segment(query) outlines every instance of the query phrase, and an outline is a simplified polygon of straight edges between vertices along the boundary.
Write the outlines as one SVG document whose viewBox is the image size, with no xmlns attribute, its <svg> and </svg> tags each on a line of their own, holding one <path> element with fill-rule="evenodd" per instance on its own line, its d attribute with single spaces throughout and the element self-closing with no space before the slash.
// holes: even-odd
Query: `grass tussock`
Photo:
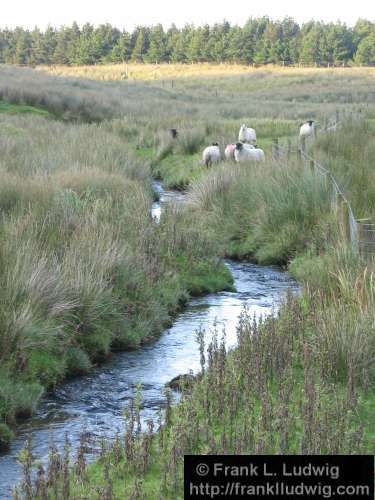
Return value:
<svg viewBox="0 0 375 500">
<path fill-rule="evenodd" d="M 316 177 L 313 173 L 297 164 L 283 166 L 272 161 L 265 164 L 234 165 L 226 164 L 211 172 L 205 177 L 192 184 L 189 193 L 190 205 L 198 212 L 205 210 L 209 215 L 208 224 L 215 227 L 220 239 L 225 240 L 228 255 L 242 258 L 251 257 L 262 263 L 280 263 L 285 264 L 315 240 L 320 244 L 329 225 L 329 212 L 331 193 L 323 178 Z"/>
</svg>

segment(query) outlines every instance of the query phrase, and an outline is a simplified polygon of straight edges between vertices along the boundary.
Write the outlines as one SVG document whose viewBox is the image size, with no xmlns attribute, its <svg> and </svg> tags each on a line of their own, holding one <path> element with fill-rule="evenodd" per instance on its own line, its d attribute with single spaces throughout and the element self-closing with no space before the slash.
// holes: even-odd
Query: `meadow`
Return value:
<svg viewBox="0 0 375 500">
<path fill-rule="evenodd" d="M 185 387 L 182 402 L 168 409 L 161 429 L 155 434 L 151 423 L 142 433 L 137 430 L 141 393 L 125 417 L 125 433 L 110 445 L 104 443 L 98 463 L 86 467 L 83 443 L 72 472 L 69 457 L 53 452 L 47 477 L 43 471 L 33 498 L 44 498 L 48 488 L 51 498 L 87 498 L 99 494 L 106 498 L 182 498 L 182 456 L 187 453 L 361 453 L 374 451 L 374 415 L 375 297 L 373 261 L 363 262 L 346 241 L 344 230 L 331 206 L 331 187 L 298 161 L 296 154 L 282 163 L 271 158 L 272 141 L 295 143 L 299 122 L 311 118 L 319 122 L 318 138 L 309 148 L 334 174 L 360 217 L 372 217 L 375 209 L 373 188 L 374 136 L 374 69 L 329 70 L 262 68 L 213 75 L 202 67 L 199 75 L 177 74 L 148 81 L 117 81 L 117 68 L 94 68 L 89 75 L 80 68 L 58 68 L 60 77 L 33 70 L 4 67 L 0 95 L 7 106 L 38 106 L 51 116 L 0 114 L 1 169 L 4 182 L 1 187 L 2 233 L 1 279 L 6 281 L 1 321 L 2 365 L 7 369 L 0 399 L 3 405 L 24 390 L 37 394 L 69 373 L 54 357 L 71 366 L 86 366 L 118 344 L 122 349 L 151 336 L 164 325 L 187 295 L 231 286 L 220 264 L 223 256 L 284 265 L 305 285 L 301 297 L 288 297 L 277 316 L 257 324 L 244 312 L 240 319 L 237 348 L 227 353 L 218 338 L 211 347 L 209 359 L 202 359 L 202 376 L 191 386 Z M 257 129 L 258 143 L 267 152 L 264 166 L 224 163 L 208 170 L 200 164 L 201 148 L 216 139 L 222 145 L 234 141 L 242 121 Z M 188 190 L 185 208 L 167 211 L 159 227 L 149 218 L 151 176 L 160 178 L 168 186 Z M 30 494 L 31 451 L 27 448 L 22 457 L 26 472 L 22 493 Z M 342 120 L 335 134 L 325 134 L 321 128 L 338 113 Z M 93 77 L 100 71 L 116 75 L 103 82 L 70 76 Z M 170 127 L 178 128 L 179 138 L 173 141 L 167 133 Z M 3 411 L 3 418 L 9 424 L 18 412 Z M 215 264 L 221 271 L 222 279 L 212 284 Z M 191 268 L 196 272 L 200 284 L 189 282 Z M 198 333 L 201 346 L 205 337 Z"/>
</svg>

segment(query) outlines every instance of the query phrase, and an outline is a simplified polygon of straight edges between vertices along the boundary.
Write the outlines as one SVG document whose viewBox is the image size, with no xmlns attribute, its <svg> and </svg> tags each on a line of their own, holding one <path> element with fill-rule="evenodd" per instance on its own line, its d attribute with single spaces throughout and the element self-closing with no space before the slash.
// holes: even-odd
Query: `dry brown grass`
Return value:
<svg viewBox="0 0 375 500">
<path fill-rule="evenodd" d="M 83 66 L 67 66 L 63 65 L 39 66 L 37 69 L 41 71 L 45 71 L 54 75 L 65 76 L 79 77 L 98 80 L 122 80 L 126 79 L 135 80 L 157 80 L 179 78 L 185 78 L 207 76 L 215 77 L 223 75 L 227 76 L 242 75 L 250 75 L 264 72 L 276 74 L 284 74 L 306 76 L 320 74 L 333 74 L 337 75 L 370 76 L 375 77 L 375 68 L 356 67 L 348 68 L 326 68 L 286 67 L 273 65 L 257 66 L 238 64 L 230 64 L 226 63 L 220 64 L 203 63 L 183 64 L 157 64 L 124 63 L 120 64 L 110 64 Z"/>
</svg>

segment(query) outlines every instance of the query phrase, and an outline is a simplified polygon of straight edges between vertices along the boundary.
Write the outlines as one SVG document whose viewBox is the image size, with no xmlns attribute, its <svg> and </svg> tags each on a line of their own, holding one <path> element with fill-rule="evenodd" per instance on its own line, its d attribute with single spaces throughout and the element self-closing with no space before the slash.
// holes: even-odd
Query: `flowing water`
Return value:
<svg viewBox="0 0 375 500">
<path fill-rule="evenodd" d="M 78 444 L 80 435 L 83 431 L 92 438 L 103 436 L 112 437 L 123 428 L 123 411 L 133 397 L 138 384 L 142 382 L 142 415 L 144 419 L 152 417 L 156 419 L 160 411 L 165 405 L 164 387 L 167 382 L 179 374 L 199 371 L 199 350 L 195 339 L 197 330 L 202 326 L 209 332 L 215 324 L 219 332 L 225 327 L 228 348 L 235 345 L 237 319 L 245 303 L 252 314 L 269 315 L 284 296 L 287 289 L 298 290 L 298 286 L 288 273 L 276 267 L 226 261 L 227 265 L 233 275 L 236 292 L 221 292 L 190 300 L 188 306 L 175 320 L 173 326 L 165 330 L 154 342 L 133 351 L 114 353 L 109 362 L 93 370 L 87 375 L 66 382 L 44 397 L 33 417 L 20 426 L 10 452 L 0 455 L 0 500 L 11 498 L 11 489 L 21 478 L 21 469 L 17 461 L 17 455 L 28 437 L 32 438 L 34 456 L 46 459 L 51 438 L 60 451 L 63 447 L 66 433 L 73 447 Z M 153 204 L 152 215 L 156 220 L 160 220 L 161 207 L 171 200 L 181 200 L 184 194 L 163 190 L 159 183 L 154 183 L 155 190 L 159 193 L 160 201 Z"/>
</svg>

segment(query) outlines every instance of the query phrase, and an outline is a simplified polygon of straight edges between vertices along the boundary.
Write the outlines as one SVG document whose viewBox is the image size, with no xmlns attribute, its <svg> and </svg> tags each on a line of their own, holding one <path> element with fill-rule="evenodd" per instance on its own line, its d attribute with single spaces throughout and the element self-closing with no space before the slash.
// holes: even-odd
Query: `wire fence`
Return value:
<svg viewBox="0 0 375 500">
<path fill-rule="evenodd" d="M 307 153 L 305 141 L 301 141 L 297 138 L 296 144 L 292 148 L 292 141 L 288 139 L 286 147 L 280 145 L 278 139 L 275 140 L 272 151 L 274 158 L 278 161 L 286 162 L 291 156 L 296 154 L 300 162 L 308 166 L 318 175 L 324 176 L 330 184 L 332 189 L 332 198 L 331 207 L 337 216 L 338 222 L 343 228 L 344 235 L 351 244 L 353 249 L 359 256 L 365 260 L 372 260 L 375 256 L 375 223 L 370 219 L 359 219 L 355 217 L 353 208 L 331 172 L 312 156 Z M 335 132 L 340 125 L 339 115 L 337 111 L 335 119 L 327 121 L 322 129 L 319 130 L 322 132 Z M 315 132 L 313 137 L 316 138 Z"/>
</svg>

